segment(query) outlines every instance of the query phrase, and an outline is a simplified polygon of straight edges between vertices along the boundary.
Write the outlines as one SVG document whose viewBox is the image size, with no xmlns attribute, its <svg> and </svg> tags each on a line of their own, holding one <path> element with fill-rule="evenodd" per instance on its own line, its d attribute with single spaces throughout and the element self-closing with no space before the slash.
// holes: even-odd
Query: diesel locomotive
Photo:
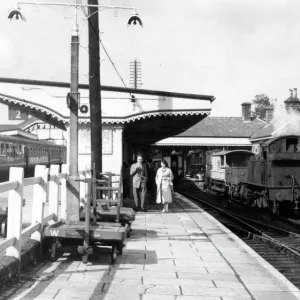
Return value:
<svg viewBox="0 0 300 300">
<path fill-rule="evenodd" d="M 286 135 L 273 138 L 259 145 L 257 153 L 245 150 L 239 150 L 210 152 L 207 161 L 211 161 L 206 171 L 208 188 L 221 195 L 224 200 L 224 206 L 229 205 L 232 199 L 263 209 L 268 209 L 271 214 L 277 215 L 280 213 L 291 214 L 295 211 L 299 211 L 300 191 L 300 135 Z"/>
</svg>

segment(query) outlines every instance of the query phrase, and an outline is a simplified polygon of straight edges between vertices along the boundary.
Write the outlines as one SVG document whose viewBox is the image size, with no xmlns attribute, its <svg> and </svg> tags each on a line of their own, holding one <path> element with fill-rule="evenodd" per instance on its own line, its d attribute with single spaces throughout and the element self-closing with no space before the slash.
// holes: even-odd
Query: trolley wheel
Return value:
<svg viewBox="0 0 300 300">
<path fill-rule="evenodd" d="M 111 255 L 111 264 L 114 264 L 117 258 L 117 247 L 115 244 L 112 246 Z"/>
<path fill-rule="evenodd" d="M 126 234 L 126 238 L 130 238 L 132 229 L 131 230 L 131 225 L 130 227 L 129 225 L 128 230 Z"/>
<path fill-rule="evenodd" d="M 51 253 L 51 261 L 54 262 L 56 258 L 56 252 L 58 245 L 58 241 L 56 238 L 52 240 Z"/>
<path fill-rule="evenodd" d="M 118 255 L 122 255 L 123 253 L 123 249 L 124 245 L 119 245 L 117 248 L 117 253 Z"/>
<path fill-rule="evenodd" d="M 43 242 L 42 243 L 42 251 L 43 255 L 47 255 L 49 252 L 51 248 L 51 240 L 48 238 L 44 238 Z"/>
</svg>

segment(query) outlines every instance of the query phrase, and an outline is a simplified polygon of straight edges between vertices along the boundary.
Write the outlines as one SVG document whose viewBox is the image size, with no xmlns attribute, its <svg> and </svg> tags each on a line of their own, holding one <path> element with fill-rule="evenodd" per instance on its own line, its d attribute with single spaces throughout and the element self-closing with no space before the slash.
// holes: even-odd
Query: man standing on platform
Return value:
<svg viewBox="0 0 300 300">
<path fill-rule="evenodd" d="M 137 157 L 137 163 L 134 163 L 131 167 L 130 171 L 130 175 L 133 176 L 133 193 L 135 204 L 137 210 L 146 211 L 144 207 L 145 199 L 147 191 L 147 180 L 148 178 L 146 166 L 142 164 L 143 160 L 142 154 L 138 154 Z"/>
</svg>

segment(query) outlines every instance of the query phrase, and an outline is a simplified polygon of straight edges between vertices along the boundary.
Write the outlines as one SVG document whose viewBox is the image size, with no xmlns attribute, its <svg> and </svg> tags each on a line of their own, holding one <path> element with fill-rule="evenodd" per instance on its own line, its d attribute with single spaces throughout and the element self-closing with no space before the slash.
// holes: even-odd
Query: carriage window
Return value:
<svg viewBox="0 0 300 300">
<path fill-rule="evenodd" d="M 298 139 L 299 138 L 287 138 L 286 141 L 286 151 L 289 152 L 295 152 L 297 151 Z"/>
<path fill-rule="evenodd" d="M 0 154 L 1 156 L 5 156 L 6 154 L 5 148 L 5 144 L 3 143 L 1 143 L 0 150 Z"/>
<path fill-rule="evenodd" d="M 18 150 L 18 155 L 21 156 L 23 155 L 23 149 L 22 145 L 18 145 L 19 149 Z"/>
<path fill-rule="evenodd" d="M 9 157 L 11 156 L 11 152 L 10 145 L 8 144 L 6 144 L 6 156 Z"/>
</svg>

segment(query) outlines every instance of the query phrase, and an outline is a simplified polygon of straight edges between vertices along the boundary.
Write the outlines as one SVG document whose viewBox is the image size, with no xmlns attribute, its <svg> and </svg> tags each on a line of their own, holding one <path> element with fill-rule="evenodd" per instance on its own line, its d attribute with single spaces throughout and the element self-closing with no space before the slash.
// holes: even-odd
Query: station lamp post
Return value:
<svg viewBox="0 0 300 300">
<path fill-rule="evenodd" d="M 75 12 L 74 17 L 74 24 L 71 39 L 71 73 L 70 92 L 67 96 L 67 104 L 70 110 L 70 124 L 69 147 L 69 175 L 74 178 L 78 176 L 78 111 L 79 107 L 78 104 L 80 97 L 78 89 L 79 57 L 79 39 L 78 22 L 77 18 L 78 14 L 78 9 L 87 8 L 98 9 L 97 14 L 99 9 L 119 9 L 132 10 L 132 14 L 128 20 L 127 25 L 136 25 L 137 23 L 142 26 L 142 22 L 136 11 L 135 7 L 111 6 L 92 4 L 78 4 L 76 0 L 74 0 L 74 4 L 68 3 L 38 2 L 26 2 L 21 1 L 17 2 L 15 8 L 9 11 L 8 19 L 12 20 L 15 19 L 19 20 L 20 19 L 26 21 L 25 17 L 21 10 L 21 5 L 46 6 L 54 6 L 73 7 Z M 72 186 L 69 190 L 73 191 L 68 197 L 69 200 L 67 206 L 68 213 L 67 216 L 67 221 L 78 221 L 79 215 L 79 183 L 72 180 L 71 184 Z M 93 146 L 93 141 L 91 141 L 91 142 Z M 87 19 L 91 16 L 90 14 Z M 101 135 L 102 130 L 100 130 Z M 101 118 L 100 114 L 99 118 Z"/>
</svg>

